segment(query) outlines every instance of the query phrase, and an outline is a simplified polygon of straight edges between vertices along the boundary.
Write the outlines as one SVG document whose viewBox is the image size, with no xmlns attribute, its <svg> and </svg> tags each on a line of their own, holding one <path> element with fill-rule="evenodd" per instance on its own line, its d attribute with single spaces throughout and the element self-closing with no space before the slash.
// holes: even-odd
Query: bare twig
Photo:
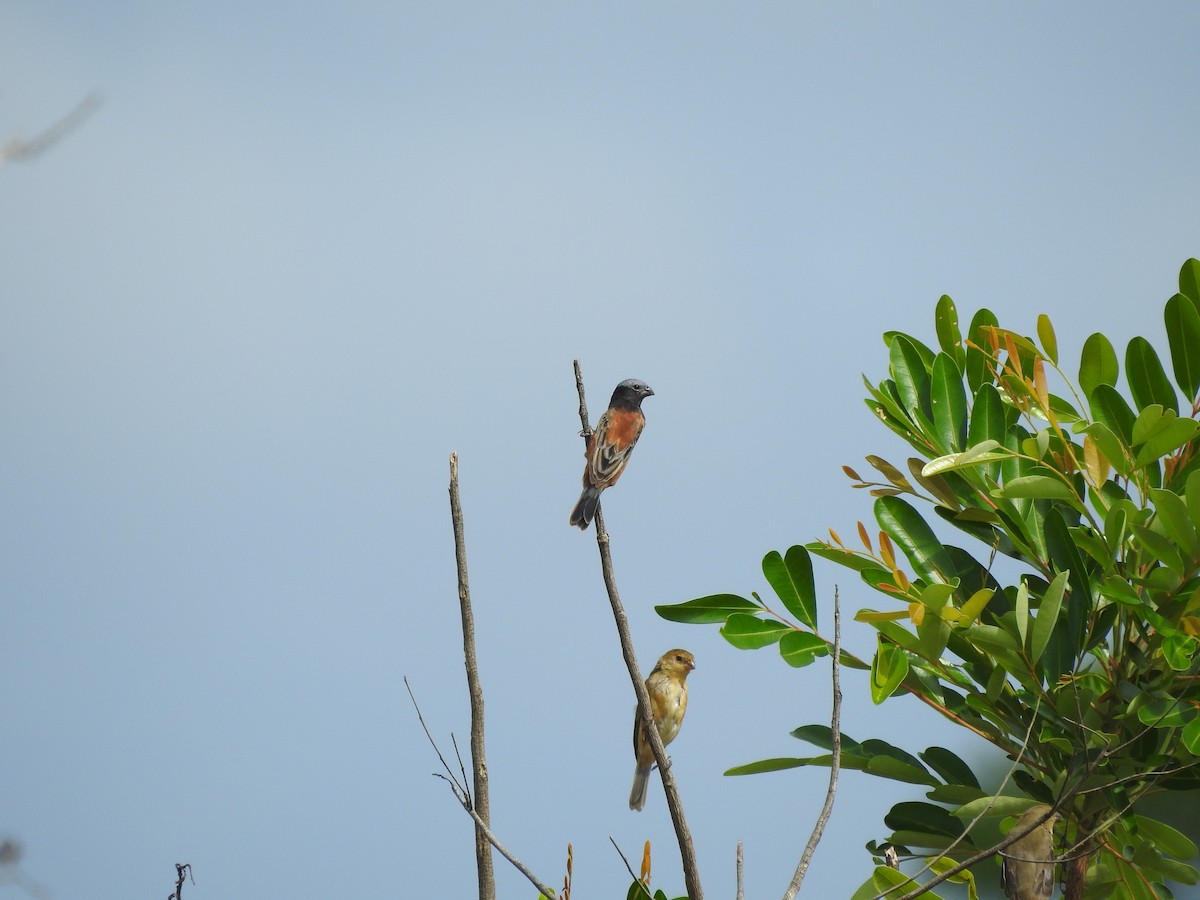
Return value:
<svg viewBox="0 0 1200 900">
<path fill-rule="evenodd" d="M 743 843 L 739 840 L 736 846 L 736 887 L 735 900 L 744 900 L 744 884 Z"/>
<path fill-rule="evenodd" d="M 840 770 L 841 743 L 840 718 L 842 695 L 840 685 L 840 664 L 841 642 L 840 603 L 838 591 L 835 586 L 834 597 L 834 633 L 832 659 L 832 705 L 831 728 L 832 747 L 829 783 L 823 807 L 791 881 L 783 896 L 785 900 L 793 900 L 798 893 L 816 848 L 822 836 L 833 808 Z"/>
<path fill-rule="evenodd" d="M 553 890 L 546 886 L 517 858 L 498 840 L 488 825 L 480 816 L 472 804 L 466 785 L 459 783 L 429 731 L 406 676 L 403 680 L 418 717 L 419 722 L 444 769 L 447 774 L 434 773 L 436 777 L 442 778 L 450 787 L 456 799 L 464 809 L 474 820 L 478 830 L 481 830 L 490 845 L 503 855 L 543 896 L 548 898 L 553 896 Z"/>
<path fill-rule="evenodd" d="M 664 746 L 652 719 L 649 696 L 637 662 L 628 622 L 615 582 L 609 544 L 609 536 L 604 526 L 602 509 L 598 507 L 595 518 L 595 529 L 601 561 L 603 578 L 614 617 L 624 657 L 638 702 L 638 713 L 642 718 L 644 729 L 659 770 L 680 849 L 685 884 L 689 900 L 704 900 L 693 841 L 686 820 L 679 795 Z M 580 364 L 576 358 L 574 367 L 583 437 L 586 445 L 591 433 Z"/>
<path fill-rule="evenodd" d="M 459 491 L 457 453 L 450 453 L 450 499 L 457 567 L 458 590 L 463 633 L 464 655 L 471 710 L 471 751 L 474 787 L 474 798 L 471 808 L 476 814 L 477 824 L 475 837 L 479 900 L 495 900 L 495 883 L 491 852 L 485 832 L 490 822 L 490 808 L 484 736 L 484 699 L 479 677 L 475 646 L 473 613 L 470 598 L 463 520 Z"/>
<path fill-rule="evenodd" d="M 25 161 L 39 155 L 83 122 L 100 104 L 101 98 L 98 93 L 91 93 L 70 112 L 53 125 L 31 139 L 12 138 L 0 147 L 0 165 L 9 161 Z"/>
<path fill-rule="evenodd" d="M 181 864 L 177 863 L 175 866 L 177 870 L 177 880 L 175 890 L 172 894 L 168 896 L 168 900 L 181 900 L 182 896 L 182 890 L 185 880 L 190 880 L 194 885 L 194 877 L 191 864 Z"/>
<path fill-rule="evenodd" d="M 614 839 L 610 836 L 610 841 L 618 854 L 634 882 L 638 884 L 641 891 L 648 900 L 653 900 L 652 896 L 646 886 L 632 869 L 627 858 Z"/>
</svg>

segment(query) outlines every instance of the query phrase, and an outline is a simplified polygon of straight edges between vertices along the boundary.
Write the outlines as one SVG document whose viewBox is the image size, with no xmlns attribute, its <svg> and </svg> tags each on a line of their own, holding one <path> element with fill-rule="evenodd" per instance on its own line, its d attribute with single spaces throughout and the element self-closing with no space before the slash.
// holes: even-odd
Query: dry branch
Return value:
<svg viewBox="0 0 1200 900">
<path fill-rule="evenodd" d="M 450 455 L 450 502 L 456 554 L 458 588 L 464 647 L 464 655 L 471 710 L 471 754 L 474 789 L 473 808 L 477 822 L 475 839 L 479 896 L 480 900 L 495 900 L 495 885 L 492 859 L 487 832 L 490 822 L 490 809 L 484 735 L 484 699 L 479 677 L 474 635 L 474 623 L 470 597 L 462 510 L 459 491 L 457 453 Z"/>
<path fill-rule="evenodd" d="M 797 895 L 832 811 L 835 798 L 840 769 L 841 746 L 840 717 L 842 697 L 840 682 L 841 630 L 840 617 L 840 602 L 838 592 L 835 587 L 834 598 L 834 632 L 832 662 L 832 699 L 831 734 L 832 740 L 830 774 L 828 788 L 823 806 L 790 884 L 784 895 L 784 900 L 792 900 Z"/>
</svg>

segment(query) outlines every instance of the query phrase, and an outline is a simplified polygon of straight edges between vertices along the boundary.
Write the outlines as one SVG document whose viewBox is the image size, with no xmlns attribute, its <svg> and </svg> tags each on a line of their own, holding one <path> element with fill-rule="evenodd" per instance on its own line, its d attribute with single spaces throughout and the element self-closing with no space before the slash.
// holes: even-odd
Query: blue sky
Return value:
<svg viewBox="0 0 1200 900">
<path fill-rule="evenodd" d="M 96 89 L 104 106 L 45 156 L 0 167 L 0 669 L 7 735 L 0 745 L 0 833 L 22 841 L 26 872 L 59 898 L 166 895 L 178 861 L 195 866 L 193 897 L 471 896 L 474 874 L 470 823 L 441 782 L 401 684 L 407 675 L 438 738 L 469 733 L 447 496 L 449 452 L 458 451 L 483 681 L 495 830 L 553 885 L 573 842 L 577 896 L 621 896 L 629 881 L 608 836 L 634 857 L 652 839 L 657 887 L 683 892 L 659 783 L 641 815 L 628 811 L 632 698 L 599 574 L 594 538 L 566 526 L 582 467 L 571 360 L 581 358 L 595 416 L 618 380 L 638 376 L 656 389 L 631 469 L 604 501 L 618 577 L 644 668 L 673 645 L 696 652 L 689 716 L 672 753 L 710 896 L 732 895 L 735 841 L 744 840 L 749 897 L 781 894 L 824 795 L 823 771 L 725 779 L 728 766 L 806 751 L 787 732 L 828 717 L 827 671 L 733 650 L 714 631 L 660 621 L 652 606 L 717 592 L 765 591 L 760 557 L 867 518 L 870 502 L 839 474 L 871 452 L 901 461 L 905 450 L 866 413 L 860 376 L 883 377 L 889 328 L 931 340 L 934 301 L 950 293 L 964 318 L 983 305 L 1020 331 L 1048 312 L 1069 361 L 1092 331 L 1164 342 L 1161 311 L 1183 259 L 1200 254 L 1195 5 L 728 4 L 14 3 L 0 9 L 0 138 L 33 135 Z M 807 883 L 811 897 L 848 896 L 870 870 L 863 843 L 884 833 L 882 814 L 916 792 L 850 774 Z M 1000 763 L 907 698 L 871 707 L 861 675 L 847 673 L 844 731 L 918 750 L 938 742 L 987 768 Z M 817 567 L 824 596 L 839 583 L 847 613 L 880 602 L 838 570 Z M 501 896 L 530 897 L 533 890 L 498 860 Z M 869 654 L 872 632 L 848 622 L 847 645 Z"/>
</svg>

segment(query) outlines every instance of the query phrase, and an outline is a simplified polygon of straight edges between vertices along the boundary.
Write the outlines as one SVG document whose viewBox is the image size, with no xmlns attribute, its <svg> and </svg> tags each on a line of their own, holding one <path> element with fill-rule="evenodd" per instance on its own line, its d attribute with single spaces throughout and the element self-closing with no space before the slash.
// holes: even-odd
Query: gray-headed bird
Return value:
<svg viewBox="0 0 1200 900">
<path fill-rule="evenodd" d="M 586 453 L 587 461 L 583 475 L 583 491 L 570 517 L 570 524 L 585 531 L 595 515 L 602 491 L 616 483 L 625 469 L 633 449 L 645 425 L 645 416 L 641 409 L 642 400 L 655 393 L 648 385 L 636 379 L 627 379 L 617 386 L 611 398 L 609 407 L 601 417 L 589 440 Z"/>
</svg>

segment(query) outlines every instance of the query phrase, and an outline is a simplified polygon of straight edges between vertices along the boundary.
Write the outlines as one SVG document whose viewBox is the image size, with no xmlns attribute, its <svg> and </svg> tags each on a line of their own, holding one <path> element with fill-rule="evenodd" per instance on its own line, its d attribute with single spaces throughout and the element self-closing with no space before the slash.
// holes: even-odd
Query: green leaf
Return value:
<svg viewBox="0 0 1200 900">
<path fill-rule="evenodd" d="M 1188 418 L 1175 418 L 1165 417 L 1149 435 L 1136 453 L 1135 460 L 1139 466 L 1143 466 L 1175 451 L 1184 446 L 1196 436 L 1197 429 L 1200 425 L 1195 420 Z"/>
<path fill-rule="evenodd" d="M 1189 516 L 1193 522 L 1200 522 L 1200 470 L 1194 470 L 1186 477 L 1185 498 Z"/>
<path fill-rule="evenodd" d="M 1196 650 L 1197 642 L 1195 638 L 1185 634 L 1171 634 L 1164 638 L 1162 646 L 1163 657 L 1171 668 L 1178 672 L 1186 671 L 1191 668 L 1192 658 Z"/>
<path fill-rule="evenodd" d="M 754 615 L 743 613 L 734 613 L 729 616 L 720 632 L 730 644 L 739 649 L 758 649 L 778 642 L 785 633 L 792 630 L 788 626 L 774 620 L 764 619 Z"/>
<path fill-rule="evenodd" d="M 1108 427 L 1127 446 L 1132 446 L 1132 429 L 1135 418 L 1134 414 L 1125 400 L 1113 387 L 1107 384 L 1100 384 L 1089 393 L 1089 401 L 1094 419 Z"/>
<path fill-rule="evenodd" d="M 1168 490 L 1151 488 L 1149 492 L 1157 513 L 1156 520 L 1160 522 L 1167 535 L 1173 540 L 1190 556 L 1195 557 L 1200 556 L 1200 541 L 1198 541 L 1196 528 L 1185 501 L 1178 495 Z"/>
<path fill-rule="evenodd" d="M 1090 396 L 1100 384 L 1115 386 L 1119 372 L 1117 357 L 1112 344 L 1104 334 L 1098 332 L 1093 334 L 1086 340 L 1082 351 L 1079 375 L 1079 383 L 1085 395 Z"/>
<path fill-rule="evenodd" d="M 928 582 L 945 582 L 951 579 L 941 574 L 952 570 L 952 564 L 942 544 L 922 517 L 910 504 L 898 497 L 884 497 L 877 500 L 874 507 L 875 517 L 879 525 L 900 547 L 920 577 Z"/>
<path fill-rule="evenodd" d="M 1126 354 L 1126 375 L 1135 403 L 1139 409 L 1156 403 L 1167 409 L 1178 413 L 1178 402 L 1176 393 L 1167 377 L 1160 361 L 1153 347 L 1144 337 L 1134 337 L 1129 343 Z"/>
<path fill-rule="evenodd" d="M 811 724 L 799 727 L 790 732 L 791 736 L 805 741 L 823 749 L 833 751 L 832 730 L 829 725 L 819 724 Z M 859 743 L 842 732 L 841 741 L 843 754 L 850 753 L 865 755 Z"/>
<path fill-rule="evenodd" d="M 965 364 L 965 352 L 962 344 L 957 311 L 954 303 L 948 295 L 943 295 L 939 300 L 935 309 L 935 328 L 941 350 L 950 355 L 960 368 Z"/>
<path fill-rule="evenodd" d="M 978 444 L 973 445 L 963 452 L 947 454 L 929 461 L 921 470 L 923 476 L 932 477 L 946 472 L 993 463 L 1010 457 L 1011 453 L 1000 447 L 995 440 L 986 440 Z"/>
<path fill-rule="evenodd" d="M 968 339 L 975 346 L 968 346 L 966 350 L 966 375 L 969 387 L 972 392 L 978 391 L 981 385 L 991 381 L 990 359 L 985 350 L 991 347 L 983 333 L 986 328 L 998 326 L 998 319 L 989 309 L 979 309 L 972 319 L 967 334 Z"/>
<path fill-rule="evenodd" d="M 1180 293 L 1186 296 L 1196 304 L 1198 311 L 1200 311 L 1200 261 L 1194 258 L 1189 258 L 1182 266 L 1179 277 L 1179 285 Z"/>
<path fill-rule="evenodd" d="M 1026 798 L 1007 796 L 989 796 L 967 803 L 954 810 L 954 814 L 961 820 L 970 821 L 981 814 L 985 817 L 998 817 L 1019 816 L 1034 805 L 1034 801 Z"/>
<path fill-rule="evenodd" d="M 931 419 L 929 375 L 924 365 L 916 342 L 905 334 L 895 334 L 890 341 L 890 373 L 895 383 L 901 402 L 911 421 L 915 423 L 929 423 Z"/>
<path fill-rule="evenodd" d="M 1177 383 L 1187 398 L 1194 399 L 1200 389 L 1200 313 L 1195 302 L 1183 294 L 1176 294 L 1169 299 L 1165 308 L 1164 315 L 1174 373 Z"/>
<path fill-rule="evenodd" d="M 1106 425 L 1100 422 L 1093 422 L 1085 427 L 1084 431 L 1092 440 L 1103 455 L 1121 475 L 1128 477 L 1132 470 L 1127 448 L 1112 430 Z"/>
<path fill-rule="evenodd" d="M 807 552 L 803 547 L 795 545 L 788 549 L 785 557 L 774 551 L 767 553 L 762 562 L 764 575 L 787 609 L 804 624 L 815 630 L 817 626 L 816 619 L 816 598 L 811 561 Z"/>
<path fill-rule="evenodd" d="M 778 771 L 807 766 L 813 764 L 810 758 L 774 758 L 737 766 L 724 771 L 725 776 L 736 776 Z"/>
<path fill-rule="evenodd" d="M 991 588 L 981 588 L 974 593 L 962 606 L 960 610 L 960 621 L 965 624 L 972 624 L 981 614 L 996 591 Z"/>
<path fill-rule="evenodd" d="M 1047 357 L 1054 363 L 1058 364 L 1058 350 L 1056 336 L 1051 322 L 1048 316 L 1040 313 L 1037 320 L 1037 332 L 1043 349 Z"/>
<path fill-rule="evenodd" d="M 1193 719 L 1185 725 L 1181 733 L 1183 743 L 1189 752 L 1194 756 L 1200 756 L 1200 716 Z M 1184 858 L 1191 858 L 1189 855 Z"/>
<path fill-rule="evenodd" d="M 989 383 L 980 386 L 976 391 L 968 425 L 968 447 L 976 447 L 988 441 L 994 441 L 999 445 L 1003 445 L 1009 432 L 1015 410 L 1005 406 L 999 393 L 993 385 Z M 981 471 L 990 481 L 998 481 L 1000 474 L 1000 467 L 998 463 L 989 461 Z"/>
<path fill-rule="evenodd" d="M 917 630 L 923 655 L 928 659 L 935 660 L 939 659 L 945 649 L 951 634 L 951 628 L 947 621 L 939 615 L 927 614 Z"/>
<path fill-rule="evenodd" d="M 864 770 L 868 773 L 893 780 L 909 783 L 931 786 L 937 785 L 938 781 L 922 767 L 886 755 L 875 755 L 870 757 Z"/>
<path fill-rule="evenodd" d="M 963 828 L 962 822 L 943 807 L 919 801 L 904 801 L 895 804 L 884 817 L 884 825 L 895 831 L 907 831 L 946 836 L 955 838 L 962 834 Z"/>
<path fill-rule="evenodd" d="M 959 757 L 949 750 L 941 747 L 934 746 L 926 749 L 923 753 L 919 754 L 920 758 L 942 778 L 948 784 L 964 785 L 978 789 L 980 785 L 971 768 Z"/>
<path fill-rule="evenodd" d="M 731 613 L 760 610 L 758 605 L 739 596 L 728 594 L 716 594 L 677 604 L 658 605 L 654 607 L 660 617 L 669 621 L 692 624 L 702 624 L 723 623 Z"/>
<path fill-rule="evenodd" d="M 1177 547 L 1166 537 L 1144 526 L 1133 522 L 1131 529 L 1135 538 L 1148 552 L 1142 556 L 1160 561 L 1179 577 L 1183 577 L 1185 570 L 1183 559 Z"/>
<path fill-rule="evenodd" d="M 966 444 L 967 422 L 966 398 L 961 373 L 953 358 L 945 353 L 939 353 L 935 359 L 932 369 L 930 393 L 935 432 L 944 453 L 962 450 Z"/>
<path fill-rule="evenodd" d="M 916 886 L 904 873 L 886 866 L 878 866 L 868 880 L 855 891 L 850 900 L 871 900 L 875 897 L 882 895 L 884 900 L 890 900 L 906 894 Z M 941 896 L 931 891 L 926 891 L 919 894 L 917 900 L 941 900 Z"/>
<path fill-rule="evenodd" d="M 991 492 L 994 497 L 1006 499 L 1022 498 L 1072 500 L 1077 498 L 1073 489 L 1058 478 L 1038 475 L 1028 475 L 1007 480 L 1003 486 Z"/>
<path fill-rule="evenodd" d="M 982 789 L 960 784 L 944 784 L 936 787 L 927 792 L 926 796 L 930 799 L 939 802 L 957 806 L 975 800 L 984 795 Z"/>
<path fill-rule="evenodd" d="M 1057 574 L 1044 593 L 1032 629 L 1029 654 L 1031 662 L 1037 663 L 1046 647 L 1057 621 L 1070 572 L 1063 571 Z"/>
<path fill-rule="evenodd" d="M 1192 715 L 1185 715 L 1185 711 L 1180 705 L 1180 701 L 1167 695 L 1159 693 L 1148 697 L 1147 701 L 1137 708 L 1137 715 L 1140 722 L 1149 726 L 1161 728 L 1173 728 L 1182 726 L 1193 720 Z"/>
<path fill-rule="evenodd" d="M 965 630 L 969 640 L 982 646 L 986 649 L 995 649 L 1017 651 L 1021 649 L 1016 640 L 1007 632 L 995 626 L 987 625 L 974 625 Z"/>
<path fill-rule="evenodd" d="M 880 640 L 872 664 L 870 686 L 872 701 L 879 705 L 896 691 L 908 673 L 909 668 L 908 657 L 902 649 L 891 643 Z"/>
<path fill-rule="evenodd" d="M 793 630 L 783 635 L 780 641 L 780 653 L 784 661 L 791 666 L 798 668 L 806 666 L 813 662 L 816 658 L 828 655 L 829 649 L 825 641 L 810 632 L 797 631 Z"/>
</svg>

